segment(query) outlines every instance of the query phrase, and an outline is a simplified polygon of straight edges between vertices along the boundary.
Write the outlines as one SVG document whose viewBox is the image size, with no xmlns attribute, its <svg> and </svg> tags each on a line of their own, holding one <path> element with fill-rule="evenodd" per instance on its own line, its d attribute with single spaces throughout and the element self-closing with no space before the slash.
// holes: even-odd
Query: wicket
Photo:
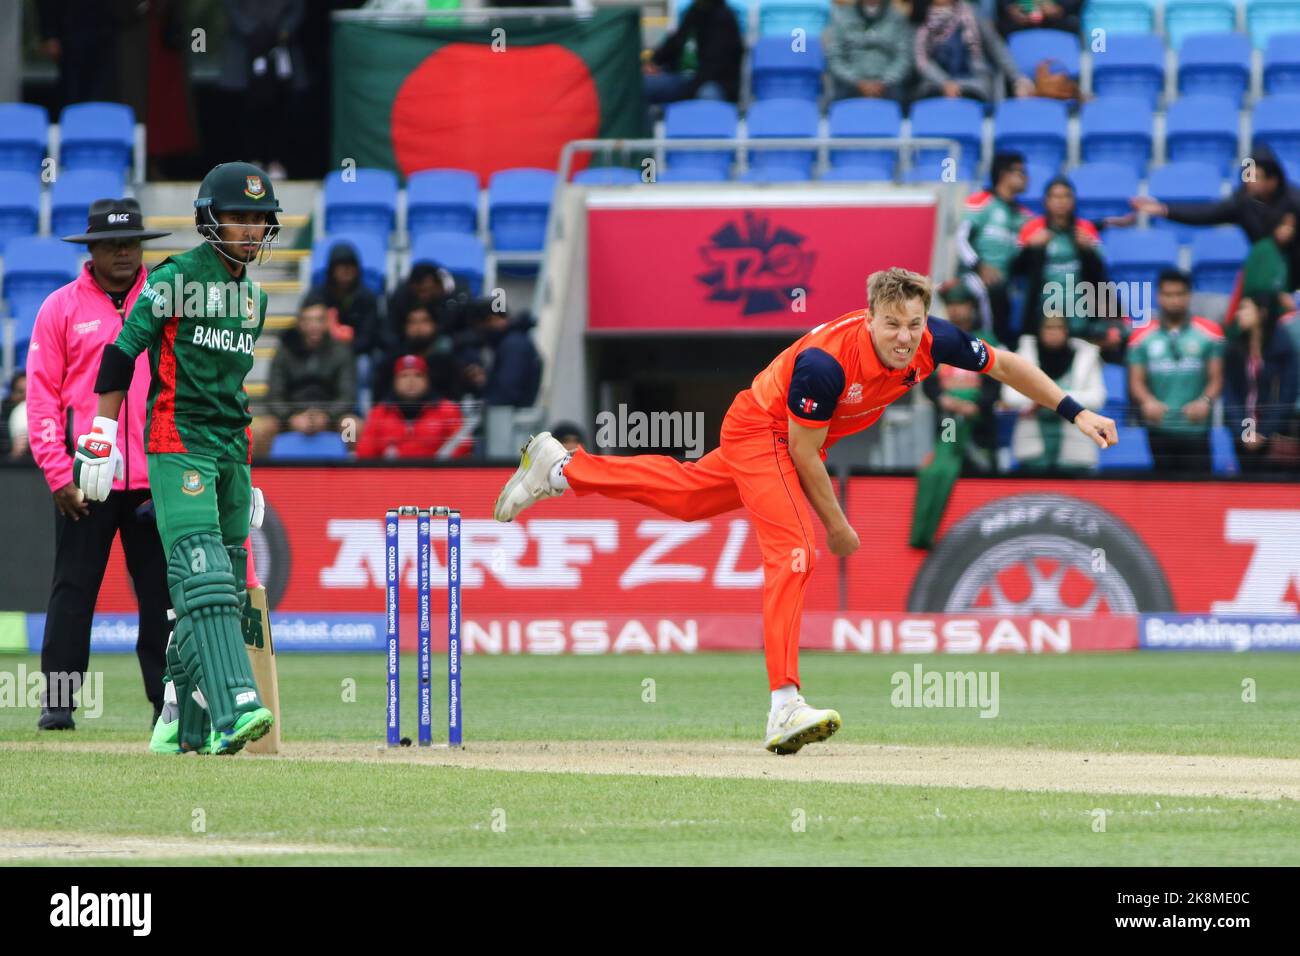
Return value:
<svg viewBox="0 0 1300 956">
<path fill-rule="evenodd" d="M 401 506 L 385 511 L 386 627 L 388 666 L 387 703 L 387 744 L 391 747 L 401 744 L 400 701 L 400 621 L 399 608 L 400 574 L 399 531 L 401 517 L 415 517 L 417 522 L 417 667 L 419 682 L 418 707 L 418 745 L 432 745 L 431 664 L 431 638 L 430 517 L 445 517 L 447 522 L 448 660 L 448 709 L 449 747 L 462 747 L 460 558 L 461 550 L 461 511 L 447 507 Z"/>
</svg>

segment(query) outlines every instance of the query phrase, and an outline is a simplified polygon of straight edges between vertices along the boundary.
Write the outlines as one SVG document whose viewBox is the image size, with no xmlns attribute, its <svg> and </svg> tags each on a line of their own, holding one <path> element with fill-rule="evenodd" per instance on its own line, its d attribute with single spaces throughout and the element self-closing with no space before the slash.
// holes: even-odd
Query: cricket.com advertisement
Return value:
<svg viewBox="0 0 1300 956">
<path fill-rule="evenodd" d="M 964 479 L 957 483 L 933 551 L 907 546 L 916 482 L 905 477 L 853 477 L 843 489 L 848 514 L 864 546 L 847 560 L 833 557 L 822 543 L 811 562 L 801 646 L 847 653 L 1062 653 L 1098 650 L 1300 650 L 1300 495 L 1294 485 L 1148 481 Z M 570 495 L 540 503 L 509 525 L 491 519 L 492 504 L 509 468 L 256 467 L 253 476 L 268 501 L 265 524 L 252 540 L 257 570 L 269 593 L 278 650 L 382 650 L 384 629 L 384 513 L 396 505 L 449 506 L 463 510 L 464 648 L 470 654 L 650 654 L 761 649 L 761 562 L 754 531 L 743 511 L 689 524 L 667 518 L 637 504 Z M 135 606 L 120 550 L 116 545 L 100 596 L 93 640 L 97 650 L 134 650 Z M 14 596 L 0 620 L 0 649 L 23 650 L 40 647 L 45 591 Z M 401 537 L 403 639 L 414 649 L 416 521 L 403 519 Z M 446 643 L 445 522 L 433 521 L 433 643 Z M 47 496 L 30 507 L 48 510 L 52 550 L 52 507 Z M 44 486 L 19 483 L 34 500 Z M 37 568 L 47 555 L 25 555 Z"/>
</svg>

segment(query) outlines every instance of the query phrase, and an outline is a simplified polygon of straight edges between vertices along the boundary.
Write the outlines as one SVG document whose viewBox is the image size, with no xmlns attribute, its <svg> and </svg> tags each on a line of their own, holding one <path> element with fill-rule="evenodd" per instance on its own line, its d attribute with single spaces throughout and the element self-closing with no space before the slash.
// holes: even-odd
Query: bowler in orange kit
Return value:
<svg viewBox="0 0 1300 956">
<path fill-rule="evenodd" d="M 815 540 L 809 505 L 824 526 L 831 554 L 847 557 L 859 548 L 859 537 L 845 517 L 824 464 L 826 449 L 844 436 L 872 426 L 887 407 L 944 363 L 989 375 L 1066 418 L 1103 449 L 1117 442 L 1115 422 L 1081 407 L 1040 370 L 1012 352 L 992 348 L 944 320 L 928 315 L 932 291 L 928 277 L 900 268 L 874 273 L 868 281 L 869 308 L 851 312 L 811 330 L 782 352 L 734 400 L 722 423 L 720 446 L 692 463 L 660 455 L 592 456 L 580 448 L 569 454 L 548 432 L 529 439 L 519 467 L 503 489 L 495 506 L 495 519 L 509 522 L 533 502 L 569 491 L 639 502 L 680 520 L 694 521 L 742 508 L 747 509 L 763 554 L 763 635 L 771 698 L 765 745 L 772 753 L 793 754 L 806 744 L 828 738 L 842 725 L 838 712 L 813 708 L 801 697 L 798 670 L 799 635 L 805 590 L 816 565 Z"/>
</svg>

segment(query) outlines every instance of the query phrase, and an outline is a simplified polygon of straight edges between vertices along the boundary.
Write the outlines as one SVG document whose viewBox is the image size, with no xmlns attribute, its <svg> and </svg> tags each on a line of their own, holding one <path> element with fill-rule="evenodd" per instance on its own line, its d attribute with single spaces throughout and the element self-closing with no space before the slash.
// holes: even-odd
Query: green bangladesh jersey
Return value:
<svg viewBox="0 0 1300 956">
<path fill-rule="evenodd" d="M 1188 422 L 1182 414 L 1182 406 L 1202 395 L 1208 382 L 1207 368 L 1211 361 L 1223 355 L 1223 336 L 1206 320 L 1194 317 L 1178 328 L 1170 328 L 1159 322 L 1153 322 L 1133 336 L 1126 356 L 1129 366 L 1143 366 L 1146 370 L 1148 386 L 1154 397 L 1168 407 L 1159 426 L 1147 426 L 1153 431 L 1188 434 L 1203 433 L 1209 429 L 1209 418 L 1199 423 Z"/>
<path fill-rule="evenodd" d="M 958 230 L 957 247 L 963 271 L 971 271 L 981 262 L 994 266 L 1006 274 L 1010 262 L 1018 250 L 1018 237 L 1023 226 L 1031 217 L 1031 213 L 1023 207 L 1005 201 L 991 191 L 982 191 L 968 197 Z"/>
<path fill-rule="evenodd" d="M 242 462 L 250 461 L 249 427 L 251 416 L 244 381 L 254 362 L 254 346 L 265 322 L 268 295 L 246 275 L 237 281 L 228 272 L 219 253 L 206 242 L 184 253 L 166 258 L 149 272 L 144 286 L 114 345 L 132 359 L 148 348 L 153 379 L 149 391 L 146 449 L 149 453 L 189 453 Z"/>
</svg>

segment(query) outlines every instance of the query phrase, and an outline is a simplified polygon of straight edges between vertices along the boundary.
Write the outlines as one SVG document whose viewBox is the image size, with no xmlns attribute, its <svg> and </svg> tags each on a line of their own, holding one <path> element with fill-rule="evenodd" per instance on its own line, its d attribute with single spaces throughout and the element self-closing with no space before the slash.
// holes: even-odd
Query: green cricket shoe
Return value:
<svg viewBox="0 0 1300 956">
<path fill-rule="evenodd" d="M 179 717 L 168 721 L 161 715 L 155 723 L 148 749 L 153 753 L 164 754 L 178 754 L 183 752 L 179 742 Z"/>
<path fill-rule="evenodd" d="M 246 744 L 259 739 L 269 732 L 274 723 L 274 716 L 269 709 L 262 707 L 239 716 L 232 730 L 227 732 L 213 731 L 209 738 L 207 752 L 218 755 L 234 755 L 243 749 Z"/>
</svg>

